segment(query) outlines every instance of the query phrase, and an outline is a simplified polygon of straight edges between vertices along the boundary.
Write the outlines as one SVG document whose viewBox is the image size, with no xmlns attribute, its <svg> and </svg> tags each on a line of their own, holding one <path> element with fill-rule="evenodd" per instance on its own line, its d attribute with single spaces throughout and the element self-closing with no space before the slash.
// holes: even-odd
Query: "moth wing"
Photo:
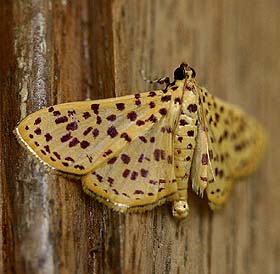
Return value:
<svg viewBox="0 0 280 274">
<path fill-rule="evenodd" d="M 173 128 L 179 112 L 175 112 L 165 116 L 148 131 L 144 132 L 132 141 L 129 145 L 125 146 L 122 150 L 115 154 L 113 158 L 103 163 L 82 178 L 83 186 L 85 192 L 118 211 L 141 211 L 146 210 L 163 203 L 167 198 L 172 196 L 177 191 L 177 187 L 173 163 Z"/>
<path fill-rule="evenodd" d="M 144 134 L 148 131 L 166 115 L 171 105 L 171 93 L 169 89 L 165 94 L 160 90 L 138 94 L 100 100 L 76 102 L 61 104 L 40 110 L 27 116 L 16 128 L 16 134 L 20 142 L 34 155 L 41 160 L 44 164 L 53 169 L 67 174 L 83 175 L 96 168 L 120 152 L 127 145 L 139 136 Z"/>
<path fill-rule="evenodd" d="M 227 198 L 234 180 L 239 177 L 249 175 L 257 166 L 264 148 L 265 138 L 262 129 L 258 123 L 251 117 L 237 107 L 233 105 L 226 103 L 219 99 L 211 95 L 204 89 L 200 90 L 201 114 L 200 114 L 202 122 L 205 126 L 208 137 L 208 157 L 209 161 L 207 174 L 208 180 L 207 194 L 210 201 L 216 204 L 222 204 Z"/>
</svg>

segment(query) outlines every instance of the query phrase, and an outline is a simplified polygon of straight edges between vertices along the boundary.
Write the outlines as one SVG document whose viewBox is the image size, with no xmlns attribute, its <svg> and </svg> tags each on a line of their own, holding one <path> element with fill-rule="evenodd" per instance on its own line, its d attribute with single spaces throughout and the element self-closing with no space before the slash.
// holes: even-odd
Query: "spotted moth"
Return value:
<svg viewBox="0 0 280 274">
<path fill-rule="evenodd" d="M 264 136 L 261 128 L 255 121 L 237 107 L 224 102 L 208 93 L 206 89 L 200 87 L 195 80 L 195 72 L 191 67 L 183 63 L 174 71 L 174 82 L 170 83 L 167 78 L 163 79 L 167 84 L 165 89 L 108 99 L 60 104 L 40 110 L 28 116 L 18 124 L 15 130 L 18 140 L 47 167 L 64 175 L 76 175 L 81 179 L 84 191 L 98 200 L 120 212 L 149 210 L 167 201 L 173 201 L 172 212 L 176 218 L 185 218 L 188 213 L 187 192 L 188 184 L 192 184 L 192 188 L 200 197 L 206 192 L 210 207 L 214 209 L 220 208 L 227 199 L 235 179 L 248 174 L 254 170 L 260 157 L 264 142 Z"/>
</svg>

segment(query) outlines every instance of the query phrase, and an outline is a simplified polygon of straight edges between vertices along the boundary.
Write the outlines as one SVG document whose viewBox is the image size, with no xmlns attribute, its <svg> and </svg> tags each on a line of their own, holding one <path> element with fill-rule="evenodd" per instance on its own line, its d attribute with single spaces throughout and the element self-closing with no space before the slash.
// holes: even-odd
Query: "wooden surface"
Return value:
<svg viewBox="0 0 280 274">
<path fill-rule="evenodd" d="M 7 274 L 71 273 L 124 274 L 140 273 L 155 274 L 205 273 L 216 274 L 280 273 L 280 224 L 279 211 L 280 189 L 279 148 L 279 84 L 280 62 L 279 0 L 249 0 L 177 1 L 173 0 L 93 1 L 42 1 L 8 1 L 0 0 L 0 31 L 1 149 L 0 261 L 0 272 Z M 241 106 L 260 120 L 266 126 L 269 136 L 268 149 L 261 166 L 257 173 L 237 184 L 225 209 L 215 215 L 210 211 L 205 202 L 190 194 L 190 216 L 180 223 L 173 218 L 168 204 L 147 213 L 132 215 L 118 214 L 91 199 L 83 193 L 79 182 L 50 175 L 18 146 L 12 132 L 17 122 L 27 114 L 48 105 L 70 101 L 117 96 L 155 88 L 142 80 L 140 71 L 142 68 L 150 79 L 172 74 L 172 70 L 183 60 L 189 63 L 196 69 L 198 82 L 207 87 L 211 93 Z"/>
</svg>

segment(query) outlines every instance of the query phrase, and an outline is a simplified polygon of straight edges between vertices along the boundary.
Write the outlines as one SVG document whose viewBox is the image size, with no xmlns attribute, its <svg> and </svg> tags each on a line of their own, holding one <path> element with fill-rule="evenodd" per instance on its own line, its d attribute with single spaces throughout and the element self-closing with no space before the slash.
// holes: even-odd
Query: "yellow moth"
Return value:
<svg viewBox="0 0 280 274">
<path fill-rule="evenodd" d="M 129 211 L 142 211 L 149 210 L 167 201 L 173 202 L 172 212 L 175 217 L 182 218 L 187 216 L 189 209 L 187 201 L 188 184 L 200 197 L 206 192 L 210 207 L 214 209 L 220 208 L 227 199 L 235 179 L 249 174 L 255 169 L 262 152 L 265 140 L 261 127 L 250 117 L 237 107 L 224 102 L 210 94 L 196 83 L 194 70 L 184 62 L 174 73 L 174 82 L 169 83 L 168 78 L 162 79 L 167 85 L 165 89 L 108 99 L 66 103 L 42 109 L 26 117 L 15 129 L 16 135 L 21 144 L 49 168 L 64 175 L 75 175 L 81 179 L 84 191 L 115 210 L 122 212 Z"/>
</svg>

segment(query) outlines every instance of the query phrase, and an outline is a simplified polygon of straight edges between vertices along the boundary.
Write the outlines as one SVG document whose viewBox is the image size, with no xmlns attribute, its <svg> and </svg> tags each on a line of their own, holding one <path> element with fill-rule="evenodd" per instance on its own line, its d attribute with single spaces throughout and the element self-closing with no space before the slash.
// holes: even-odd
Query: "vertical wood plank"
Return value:
<svg viewBox="0 0 280 274">
<path fill-rule="evenodd" d="M 0 253 L 0 272 L 11 274 L 18 273 L 113 273 L 173 273 L 280 273 L 279 257 L 280 249 L 278 208 L 280 172 L 278 166 L 278 123 L 280 112 L 276 104 L 279 100 L 278 85 L 280 40 L 278 11 L 279 3 L 273 0 L 228 1 L 224 0 L 202 1 L 149 0 L 91 1 L 0 1 L 0 16 L 5 19 L 0 26 L 0 35 L 5 43 L 0 43 L 1 134 L 0 139 L 1 166 Z M 196 68 L 198 82 L 207 87 L 211 93 L 241 106 L 265 124 L 269 134 L 269 144 L 267 153 L 261 167 L 256 174 L 236 184 L 228 204 L 222 211 L 214 214 L 207 208 L 207 202 L 190 193 L 190 216 L 180 223 L 170 215 L 170 205 L 165 205 L 150 212 L 139 214 L 118 214 L 88 197 L 81 190 L 80 182 L 51 175 L 21 149 L 13 137 L 12 131 L 18 120 L 33 111 L 54 103 L 117 96 L 155 88 L 142 80 L 140 72 L 143 68 L 147 77 L 156 78 L 172 74 L 173 69 L 182 61 L 186 61 Z"/>
</svg>

